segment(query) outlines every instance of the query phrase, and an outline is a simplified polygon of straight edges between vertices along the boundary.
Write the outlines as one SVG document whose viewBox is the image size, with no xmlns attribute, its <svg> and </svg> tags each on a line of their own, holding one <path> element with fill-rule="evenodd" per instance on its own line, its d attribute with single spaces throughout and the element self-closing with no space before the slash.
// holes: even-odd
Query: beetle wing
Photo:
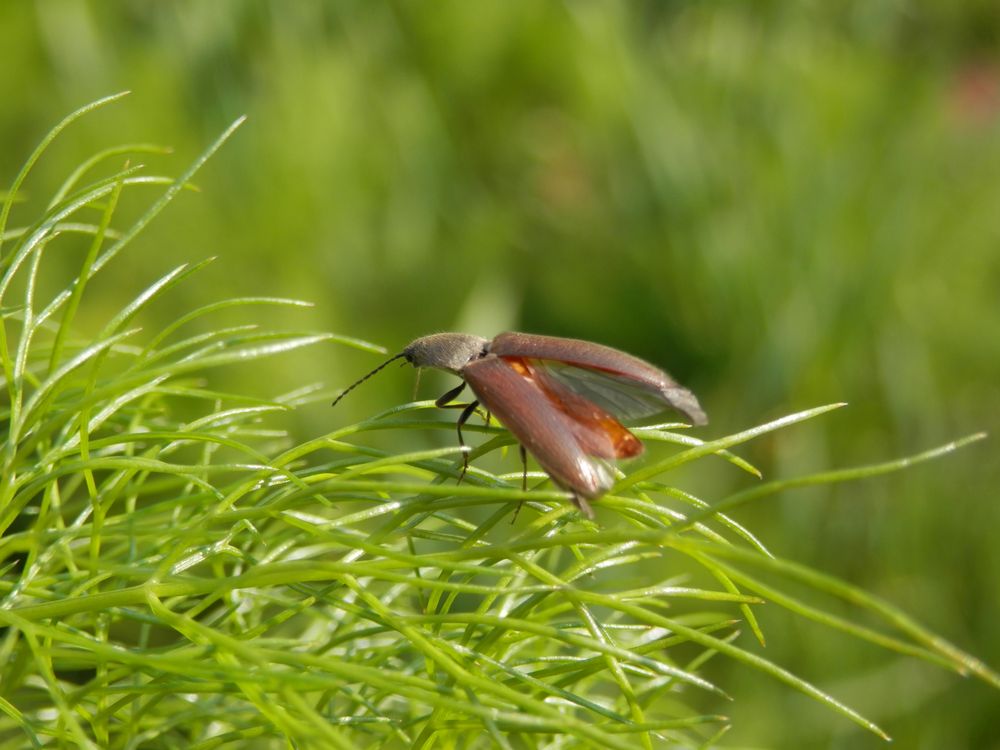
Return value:
<svg viewBox="0 0 1000 750">
<path fill-rule="evenodd" d="M 625 397 L 609 398 L 609 392 L 626 384 L 633 393 L 645 392 L 649 399 L 647 409 L 659 402 L 661 408 L 650 411 L 637 411 L 636 416 L 652 414 L 670 407 L 683 413 L 696 425 L 707 424 L 707 418 L 694 395 L 659 368 L 639 358 L 609 347 L 582 340 L 511 332 L 498 334 L 489 344 L 489 351 L 500 357 L 545 360 L 564 365 L 563 371 L 575 368 L 611 378 L 605 386 L 597 385 L 599 379 L 592 379 L 589 387 L 584 392 L 624 418 L 633 414 L 628 410 L 637 408 L 635 398 L 631 398 L 632 406 L 618 412 L 617 406 Z"/>
<path fill-rule="evenodd" d="M 638 419 L 663 412 L 668 406 L 658 391 L 652 391 L 646 386 L 636 383 L 630 378 L 603 371 L 588 369 L 551 360 L 535 360 L 536 369 L 543 369 L 552 378 L 558 381 L 565 387 L 600 406 L 622 420 Z"/>
<path fill-rule="evenodd" d="M 554 377 L 542 363 L 533 360 L 505 358 L 506 362 L 520 374 L 537 384 L 547 395 L 550 401 L 569 419 L 572 429 L 586 454 L 606 459 L 629 458 L 640 454 L 643 450 L 642 443 L 610 413 L 601 406 Z"/>
<path fill-rule="evenodd" d="M 519 360 L 514 362 L 494 357 L 487 357 L 468 364 L 462 371 L 462 375 L 483 404 L 514 436 L 558 485 L 585 498 L 598 497 L 612 487 L 615 479 L 604 459 L 618 457 L 617 444 L 629 445 L 636 452 L 641 452 L 642 444 L 612 417 L 595 405 L 590 405 L 598 412 L 580 411 L 586 400 L 570 392 L 577 401 L 563 402 L 559 384 L 550 389 L 547 383 L 537 379 L 529 364 Z M 602 421 L 599 416 L 606 417 L 610 422 Z"/>
</svg>

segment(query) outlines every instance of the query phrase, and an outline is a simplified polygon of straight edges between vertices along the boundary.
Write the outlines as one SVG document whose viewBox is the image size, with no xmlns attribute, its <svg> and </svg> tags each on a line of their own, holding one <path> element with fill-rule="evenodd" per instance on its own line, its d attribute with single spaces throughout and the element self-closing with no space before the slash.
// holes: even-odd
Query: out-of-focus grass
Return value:
<svg viewBox="0 0 1000 750">
<path fill-rule="evenodd" d="M 192 747 L 430 747 L 712 747 L 732 726 L 714 707 L 728 693 L 701 674 L 719 658 L 794 690 L 883 741 L 889 735 L 855 708 L 758 652 L 766 639 L 754 608 L 768 604 L 899 656 L 967 675 L 1000 689 L 1000 675 L 885 600 L 833 577 L 776 556 L 748 529 L 725 514 L 788 489 L 870 479 L 944 455 L 984 437 L 974 435 L 906 459 L 760 484 L 712 504 L 661 479 L 690 463 L 723 459 L 759 480 L 759 470 L 729 450 L 837 409 L 842 403 L 805 410 L 711 441 L 676 433 L 677 423 L 636 428 L 650 444 L 677 446 L 674 453 L 623 476 L 599 504 L 600 523 L 580 517 L 562 492 L 488 472 L 482 459 L 512 443 L 512 436 L 488 422 L 475 431 L 496 434 L 469 454 L 476 464 L 459 475 L 458 447 L 388 454 L 353 442 L 369 431 L 454 427 L 413 418 L 432 401 L 405 405 L 295 445 L 264 419 L 328 397 L 313 387 L 267 401 L 213 389 L 207 372 L 223 365 L 249 366 L 311 345 L 336 342 L 370 350 L 377 348 L 330 334 L 280 332 L 250 324 L 220 328 L 212 322 L 224 310 L 303 308 L 304 303 L 273 297 L 227 298 L 179 312 L 170 324 L 146 333 L 136 324 L 208 264 L 181 264 L 144 286 L 94 334 L 77 331 L 78 316 L 90 311 L 94 282 L 114 266 L 183 191 L 244 121 L 238 118 L 177 178 L 149 174 L 128 158 L 163 151 L 150 145 L 104 147 L 74 169 L 35 219 L 16 202 L 38 164 L 70 126 L 124 98 L 120 93 L 83 106 L 52 128 L 18 171 L 0 209 L 0 359 L 4 386 L 0 412 L 0 627 L 0 746 L 125 747 L 137 742 Z M 63 268 L 52 260 L 76 234 L 90 243 L 65 287 L 46 291 Z M 130 224 L 116 214 L 122 198 L 149 187 L 162 190 Z M 126 165 L 103 178 L 95 172 L 122 157 Z M 505 524 L 526 503 L 520 529 Z M 739 640 L 741 625 L 755 637 Z"/>
<path fill-rule="evenodd" d="M 591 338 L 632 351 L 666 366 L 707 403 L 714 435 L 806 405 L 844 399 L 852 405 L 814 430 L 760 441 L 751 457 L 771 477 L 913 450 L 1000 423 L 1000 254 L 997 9 L 991 2 L 927 3 L 918 8 L 883 2 L 824 4 L 585 3 L 439 2 L 432 12 L 410 3 L 80 3 L 6 3 L 0 8 L 2 173 L 66 110 L 114 90 L 133 88 L 138 106 L 114 108 L 86 122 L 35 168 L 39 185 L 58 183 L 74 154 L 90 153 L 108 130 L 172 144 L 181 157 L 192 155 L 238 113 L 249 112 L 249 125 L 217 160 L 197 201 L 181 195 L 165 216 L 172 230 L 141 239 L 145 247 L 94 287 L 114 312 L 138 279 L 152 280 L 177 263 L 218 252 L 227 257 L 179 294 L 196 305 L 216 297 L 207 288 L 318 299 L 325 325 L 397 347 L 427 331 L 458 327 L 489 336 L 507 326 Z M 1000 555 L 989 534 L 1000 525 L 1000 468 L 988 443 L 956 457 L 953 475 L 920 470 L 861 486 L 796 494 L 747 516 L 790 556 L 839 573 L 929 618 L 937 628 L 996 665 Z M 982 692 L 951 689 L 836 639 L 818 648 L 774 623 L 768 651 L 814 675 L 837 674 L 858 695 L 894 696 L 882 708 L 902 746 L 916 736 L 957 746 L 989 746 L 997 731 Z M 317 379 L 348 382 L 371 361 L 330 350 L 272 368 L 266 361 L 233 375 L 232 389 L 261 394 Z M 306 409 L 296 427 L 307 436 L 407 399 L 410 381 L 389 375 L 345 406 L 346 415 Z M 754 683 L 756 739 L 789 729 L 768 722 L 783 698 Z M 833 730 L 821 714 L 789 742 L 822 744 Z M 695 475 L 699 488 L 725 494 L 734 479 L 723 471 Z M 120 216 L 141 210 L 126 197 Z"/>
</svg>

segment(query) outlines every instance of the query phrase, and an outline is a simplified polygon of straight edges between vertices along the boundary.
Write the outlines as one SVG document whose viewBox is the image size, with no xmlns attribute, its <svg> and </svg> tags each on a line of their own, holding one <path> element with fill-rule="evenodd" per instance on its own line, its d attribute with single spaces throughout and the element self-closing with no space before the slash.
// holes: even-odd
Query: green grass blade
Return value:
<svg viewBox="0 0 1000 750">
<path fill-rule="evenodd" d="M 0 211 L 0 239 L 5 234 L 11 208 L 24 181 L 40 157 L 59 134 L 74 122 L 86 114 L 128 95 L 127 91 L 108 96 L 87 104 L 68 115 L 49 131 L 25 162 L 7 193 Z M 2 242 L 0 242 L 0 250 L 2 250 Z"/>
</svg>

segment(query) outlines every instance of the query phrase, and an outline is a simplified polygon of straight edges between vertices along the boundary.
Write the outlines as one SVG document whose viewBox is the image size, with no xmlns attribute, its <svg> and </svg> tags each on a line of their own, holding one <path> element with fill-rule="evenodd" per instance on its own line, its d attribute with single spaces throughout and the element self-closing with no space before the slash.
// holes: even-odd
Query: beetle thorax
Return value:
<svg viewBox="0 0 1000 750">
<path fill-rule="evenodd" d="M 487 352 L 489 341 L 479 336 L 457 333 L 439 333 L 415 339 L 403 351 L 404 358 L 416 367 L 432 367 L 447 370 L 457 374 L 471 361 L 483 357 Z"/>
</svg>

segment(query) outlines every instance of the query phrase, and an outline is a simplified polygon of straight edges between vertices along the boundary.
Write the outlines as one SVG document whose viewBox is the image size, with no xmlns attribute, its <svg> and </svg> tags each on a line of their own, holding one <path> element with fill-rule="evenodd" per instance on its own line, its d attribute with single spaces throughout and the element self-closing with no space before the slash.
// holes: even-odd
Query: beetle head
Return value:
<svg viewBox="0 0 1000 750">
<path fill-rule="evenodd" d="M 419 338 L 411 342 L 402 352 L 403 358 L 416 367 L 431 367 L 445 370 L 458 374 L 470 362 L 487 354 L 489 341 L 479 336 L 457 333 L 439 333 Z"/>
</svg>

